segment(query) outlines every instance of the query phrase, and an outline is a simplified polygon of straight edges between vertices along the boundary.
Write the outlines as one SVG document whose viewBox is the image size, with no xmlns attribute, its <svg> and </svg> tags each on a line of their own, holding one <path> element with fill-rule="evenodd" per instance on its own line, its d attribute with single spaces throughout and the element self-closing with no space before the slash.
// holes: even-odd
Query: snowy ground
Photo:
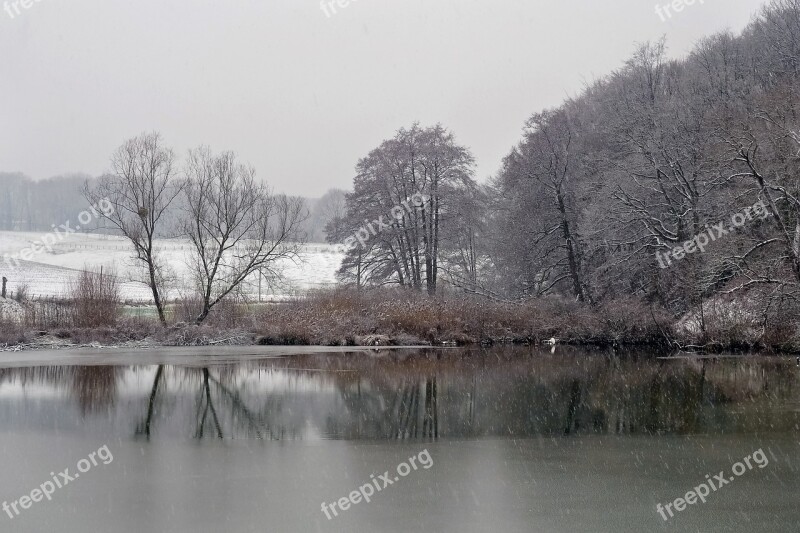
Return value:
<svg viewBox="0 0 800 533">
<path fill-rule="evenodd" d="M 136 282 L 138 269 L 131 257 L 131 248 L 127 241 L 118 237 L 96 234 L 72 234 L 53 244 L 50 252 L 38 245 L 39 252 L 28 257 L 28 261 L 19 260 L 19 267 L 12 258 L 47 238 L 47 233 L 14 232 L 0 232 L 0 275 L 8 278 L 8 290 L 15 293 L 18 286 L 27 285 L 29 296 L 60 296 L 65 294 L 71 281 L 82 269 L 103 267 L 107 271 L 114 269 L 122 282 L 122 296 L 124 300 L 141 301 L 150 301 L 149 291 L 144 284 Z M 335 273 L 341 263 L 344 254 L 333 246 L 322 244 L 309 244 L 304 246 L 299 264 L 286 263 L 286 281 L 279 287 L 269 287 L 262 283 L 262 296 L 264 300 L 282 298 L 308 289 L 335 285 Z M 158 242 L 161 253 L 178 281 L 169 289 L 169 297 L 173 298 L 188 293 L 189 280 L 187 262 L 190 246 L 188 242 L 181 240 L 165 240 Z M 246 292 L 254 299 L 258 299 L 258 284 L 255 279 L 246 288 Z"/>
</svg>

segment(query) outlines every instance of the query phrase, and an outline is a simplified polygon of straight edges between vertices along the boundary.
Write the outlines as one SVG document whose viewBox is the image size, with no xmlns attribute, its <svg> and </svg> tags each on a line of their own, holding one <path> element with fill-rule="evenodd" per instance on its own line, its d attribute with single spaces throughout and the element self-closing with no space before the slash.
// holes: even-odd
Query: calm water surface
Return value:
<svg viewBox="0 0 800 533">
<path fill-rule="evenodd" d="M 271 349 L 142 352 L 113 357 L 27 354 L 0 357 L 0 425 L 2 433 L 0 501 L 16 502 L 67 468 L 74 479 L 42 501 L 0 514 L 0 531 L 207 532 L 407 532 L 800 531 L 800 369 L 793 358 L 658 359 L 654 354 L 589 351 L 558 347 L 555 351 L 525 348 L 481 350 L 405 350 L 393 352 L 282 354 Z M 655 507 L 669 503 L 720 472 L 735 479 L 665 522 Z M 381 490 L 328 520 L 321 506 L 341 499 L 388 471 L 390 484 L 376 481 Z M 731 474 L 734 464 L 761 449 L 765 460 L 736 477 Z"/>
</svg>

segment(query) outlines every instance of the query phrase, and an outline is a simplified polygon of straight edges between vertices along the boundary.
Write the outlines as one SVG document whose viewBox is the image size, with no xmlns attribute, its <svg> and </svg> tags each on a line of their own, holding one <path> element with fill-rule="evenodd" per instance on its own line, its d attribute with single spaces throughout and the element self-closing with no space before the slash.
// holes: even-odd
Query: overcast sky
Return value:
<svg viewBox="0 0 800 533">
<path fill-rule="evenodd" d="M 327 17 L 318 0 L 39 0 L 14 18 L 0 11 L 0 171 L 21 171 L 37 179 L 72 172 L 99 174 L 107 170 L 110 153 L 126 139 L 145 131 L 158 130 L 182 158 L 188 148 L 207 143 L 215 150 L 234 150 L 278 191 L 317 197 L 332 187 L 350 188 L 356 161 L 399 128 L 418 120 L 424 125 L 440 122 L 453 131 L 460 142 L 474 150 L 480 181 L 497 172 L 502 158 L 519 139 L 524 121 L 532 112 L 556 105 L 590 81 L 618 68 L 638 43 L 667 36 L 671 56 L 684 55 L 700 37 L 727 28 L 739 32 L 765 0 L 704 0 L 663 21 L 655 11 L 656 2 L 645 0 L 355 0 Z"/>
</svg>

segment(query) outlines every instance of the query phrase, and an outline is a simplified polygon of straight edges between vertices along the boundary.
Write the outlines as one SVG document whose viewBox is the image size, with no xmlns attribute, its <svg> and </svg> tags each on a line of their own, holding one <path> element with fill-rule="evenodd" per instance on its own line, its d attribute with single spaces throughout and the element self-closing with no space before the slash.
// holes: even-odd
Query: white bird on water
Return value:
<svg viewBox="0 0 800 533">
<path fill-rule="evenodd" d="M 558 341 L 559 340 L 554 337 L 552 337 L 549 339 L 544 341 L 544 344 L 547 345 L 554 346 L 556 345 Z"/>
</svg>

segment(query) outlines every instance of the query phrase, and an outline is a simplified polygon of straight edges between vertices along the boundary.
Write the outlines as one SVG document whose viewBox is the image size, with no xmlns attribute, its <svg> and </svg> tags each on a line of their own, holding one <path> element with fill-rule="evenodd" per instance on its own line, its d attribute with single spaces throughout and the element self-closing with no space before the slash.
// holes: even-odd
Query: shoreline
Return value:
<svg viewBox="0 0 800 533">
<path fill-rule="evenodd" d="M 362 354 L 371 357 L 380 357 L 404 352 L 410 355 L 421 355 L 420 352 L 438 352 L 487 349 L 487 347 L 407 346 L 362 347 L 356 346 L 265 346 L 251 345 L 219 346 L 162 346 L 154 345 L 147 348 L 122 346 L 82 347 L 69 347 L 61 349 L 37 349 L 13 351 L 0 351 L 0 369 L 23 368 L 46 366 L 135 366 L 174 365 L 196 367 L 273 359 L 284 359 L 302 356 L 321 356 Z M 768 353 L 739 353 L 707 354 L 684 352 L 676 352 L 670 355 L 655 355 L 652 359 L 664 361 L 687 361 L 696 360 L 765 358 L 774 359 L 789 359 L 795 355 Z M 294 369 L 288 366 L 286 370 L 304 370 L 309 371 L 314 369 Z"/>
<path fill-rule="evenodd" d="M 110 365 L 114 366 L 170 364 L 189 366 L 202 366 L 212 363 L 216 365 L 227 362 L 240 362 L 247 360 L 279 359 L 288 357 L 306 355 L 355 353 L 362 352 L 366 354 L 385 353 L 393 351 L 418 349 L 421 347 L 342 347 L 296 346 L 283 347 L 273 346 L 202 346 L 194 347 L 154 346 L 150 348 L 137 348 L 108 346 L 97 348 L 82 347 L 76 348 L 29 350 L 0 352 L 0 368 L 25 368 L 55 364 L 69 366 L 95 366 Z"/>
<path fill-rule="evenodd" d="M 523 338 L 484 339 L 475 343 L 460 343 L 453 341 L 444 341 L 437 343 L 401 343 L 391 335 L 373 335 L 357 338 L 361 343 L 350 344 L 274 343 L 271 338 L 265 338 L 253 333 L 243 334 L 223 339 L 205 339 L 196 343 L 176 344 L 173 339 L 165 342 L 149 338 L 133 341 L 104 343 L 92 342 L 78 344 L 65 342 L 50 334 L 40 336 L 41 342 L 0 345 L 0 367 L 6 354 L 23 353 L 68 353 L 115 354 L 132 352 L 143 353 L 154 351 L 201 352 L 222 355 L 230 351 L 255 350 L 258 354 L 281 353 L 289 355 L 302 354 L 389 351 L 397 350 L 488 349 L 506 347 L 525 347 L 555 350 L 559 347 L 595 349 L 631 350 L 636 349 L 652 351 L 653 357 L 659 359 L 706 358 L 760 356 L 775 356 L 788 357 L 800 354 L 800 350 L 761 345 L 745 346 L 733 343 L 715 343 L 706 347 L 669 345 L 665 342 L 617 341 L 590 339 L 559 340 L 554 344 L 539 339 Z M 248 337 L 250 342 L 230 342 Z M 378 340 L 382 342 L 369 343 Z"/>
<path fill-rule="evenodd" d="M 0 312 L 0 352 L 52 350 L 109 347 L 117 349 L 147 349 L 167 347 L 230 346 L 321 347 L 485 347 L 511 345 L 534 346 L 566 346 L 619 349 L 638 348 L 651 350 L 655 356 L 674 352 L 800 354 L 800 333 L 776 321 L 767 326 L 741 302 L 729 302 L 725 307 L 706 309 L 700 320 L 695 312 L 678 314 L 628 298 L 587 305 L 559 298 L 544 298 L 522 302 L 498 302 L 455 294 L 435 297 L 398 289 L 362 291 L 339 288 L 311 292 L 290 302 L 267 305 L 229 301 L 217 306 L 202 324 L 197 325 L 191 301 L 173 302 L 163 326 L 155 317 L 126 316 L 119 305 L 116 312 L 83 316 L 91 301 L 79 307 L 72 301 L 24 302 L 4 321 Z M 737 321 L 731 321 L 727 315 L 739 309 Z M 11 300 L 1 300 L 12 311 Z"/>
</svg>

